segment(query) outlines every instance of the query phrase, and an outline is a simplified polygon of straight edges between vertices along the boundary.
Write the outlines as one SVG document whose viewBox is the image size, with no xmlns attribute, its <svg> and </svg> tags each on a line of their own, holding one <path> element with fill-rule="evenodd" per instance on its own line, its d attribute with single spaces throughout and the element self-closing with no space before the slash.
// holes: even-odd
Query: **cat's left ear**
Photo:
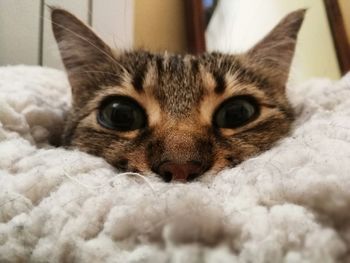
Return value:
<svg viewBox="0 0 350 263">
<path fill-rule="evenodd" d="M 249 62 L 256 66 L 278 85 L 283 86 L 286 84 L 288 78 L 289 72 L 295 49 L 298 34 L 305 16 L 306 11 L 304 8 L 291 13 L 281 20 L 277 26 L 266 36 L 245 54 Z"/>
</svg>

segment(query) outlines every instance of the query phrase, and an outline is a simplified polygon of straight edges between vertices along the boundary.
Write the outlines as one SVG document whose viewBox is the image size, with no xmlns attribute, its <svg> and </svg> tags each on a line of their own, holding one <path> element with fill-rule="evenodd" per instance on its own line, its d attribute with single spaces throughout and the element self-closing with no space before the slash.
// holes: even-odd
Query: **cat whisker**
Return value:
<svg viewBox="0 0 350 263">
<path fill-rule="evenodd" d="M 126 173 L 121 173 L 117 175 L 119 176 L 123 176 L 121 175 L 130 176 L 136 176 L 142 178 L 145 182 L 150 188 L 154 194 L 156 194 L 156 190 L 155 189 L 152 185 L 150 181 L 146 178 L 146 176 L 141 175 L 143 174 L 132 172 L 124 172 Z M 113 186 L 114 184 L 114 180 L 113 178 L 112 182 L 110 182 Z"/>
<path fill-rule="evenodd" d="M 92 194 L 96 194 L 96 192 L 95 191 L 105 187 L 109 185 L 112 187 L 114 187 L 116 177 L 114 177 L 109 180 L 105 183 L 95 186 L 91 186 L 83 183 L 77 179 L 70 175 L 64 170 L 63 172 L 64 176 L 73 181 L 84 188 L 89 192 Z M 143 179 L 148 186 L 149 186 L 153 193 L 154 194 L 156 195 L 156 191 L 155 189 L 150 182 L 146 177 L 138 173 L 132 172 L 127 172 L 123 173 L 119 173 L 118 176 L 137 176 Z"/>
<path fill-rule="evenodd" d="M 96 194 L 97 193 L 93 191 L 96 190 L 102 187 L 103 186 L 90 186 L 85 184 L 81 182 L 77 179 L 68 174 L 65 170 L 63 173 L 65 177 L 66 177 L 72 181 L 73 181 L 84 188 L 89 192 L 92 194 Z"/>
</svg>

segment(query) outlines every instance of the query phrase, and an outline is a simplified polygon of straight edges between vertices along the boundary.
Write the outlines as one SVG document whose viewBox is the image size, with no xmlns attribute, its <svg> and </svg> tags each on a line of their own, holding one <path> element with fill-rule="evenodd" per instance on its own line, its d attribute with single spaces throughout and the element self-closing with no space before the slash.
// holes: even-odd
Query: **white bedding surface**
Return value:
<svg viewBox="0 0 350 263">
<path fill-rule="evenodd" d="M 270 150 L 245 162 L 233 169 L 228 169 L 215 176 L 205 176 L 197 182 L 187 184 L 175 183 L 164 183 L 155 176 L 142 177 L 133 175 L 120 174 L 102 159 L 79 152 L 53 147 L 48 144 L 48 137 L 57 138 L 62 131 L 63 119 L 67 110 L 69 89 L 64 73 L 51 69 L 36 67 L 17 66 L 0 68 L 0 262 L 241 262 L 350 262 L 350 74 L 337 83 L 326 80 L 314 80 L 299 86 L 289 88 L 291 98 L 299 115 L 293 132 Z"/>
</svg>

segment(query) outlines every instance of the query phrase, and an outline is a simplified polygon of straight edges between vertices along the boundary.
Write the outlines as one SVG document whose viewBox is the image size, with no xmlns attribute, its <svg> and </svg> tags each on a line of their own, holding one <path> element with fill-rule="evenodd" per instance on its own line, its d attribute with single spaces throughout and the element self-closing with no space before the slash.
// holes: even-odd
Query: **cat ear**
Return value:
<svg viewBox="0 0 350 263">
<path fill-rule="evenodd" d="M 300 9 L 289 14 L 283 19 L 279 23 L 274 29 L 251 49 L 246 54 L 250 63 L 253 63 L 265 73 L 274 81 L 283 86 L 286 84 L 291 64 L 295 49 L 298 34 L 305 16 L 306 9 Z"/>
<path fill-rule="evenodd" d="M 72 14 L 62 9 L 52 8 L 51 13 L 52 27 L 54 35 L 58 45 L 62 60 L 68 74 L 69 81 L 72 88 L 73 100 L 75 104 L 83 103 L 96 89 L 100 85 L 104 85 L 107 80 L 113 83 L 118 76 L 116 72 L 118 68 L 116 60 L 111 49 L 86 25 Z"/>
<path fill-rule="evenodd" d="M 72 14 L 62 9 L 53 8 L 51 12 L 52 27 L 55 38 L 58 44 L 62 59 L 67 71 L 79 70 L 81 68 L 86 68 L 105 61 L 113 60 L 113 54 L 110 48 L 86 25 Z"/>
</svg>

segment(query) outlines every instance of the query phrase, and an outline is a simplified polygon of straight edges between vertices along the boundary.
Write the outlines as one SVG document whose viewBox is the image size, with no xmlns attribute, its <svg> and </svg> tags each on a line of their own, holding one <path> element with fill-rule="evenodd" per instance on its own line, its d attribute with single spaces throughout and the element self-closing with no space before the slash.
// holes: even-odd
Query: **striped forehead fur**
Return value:
<svg viewBox="0 0 350 263">
<path fill-rule="evenodd" d="M 254 70 L 244 66 L 239 57 L 216 53 L 208 53 L 200 56 L 172 54 L 167 53 L 163 54 L 155 54 L 144 51 L 135 51 L 124 54 L 118 58 L 119 63 L 127 70 L 132 85 L 137 92 L 144 92 L 144 88 L 152 89 L 153 94 L 159 101 L 162 108 L 171 114 L 176 115 L 185 115 L 200 103 L 203 95 L 209 91 L 204 88 L 203 77 L 206 74 L 211 75 L 215 82 L 215 88 L 212 92 L 218 94 L 223 93 L 227 86 L 226 77 L 228 74 L 233 76 L 240 82 L 257 86 L 263 88 L 269 85 L 267 79 Z M 150 83 L 148 79 L 153 79 L 154 83 Z"/>
</svg>

